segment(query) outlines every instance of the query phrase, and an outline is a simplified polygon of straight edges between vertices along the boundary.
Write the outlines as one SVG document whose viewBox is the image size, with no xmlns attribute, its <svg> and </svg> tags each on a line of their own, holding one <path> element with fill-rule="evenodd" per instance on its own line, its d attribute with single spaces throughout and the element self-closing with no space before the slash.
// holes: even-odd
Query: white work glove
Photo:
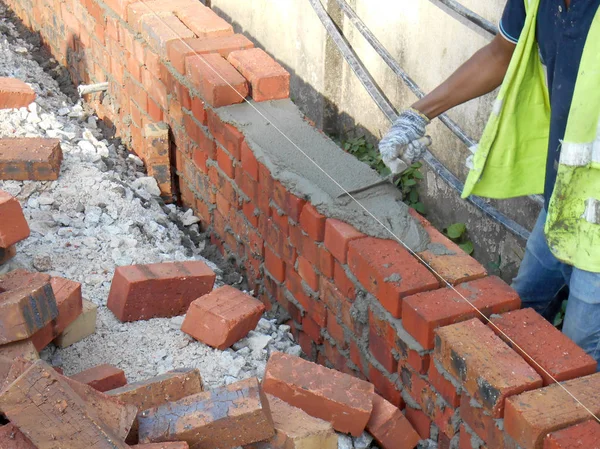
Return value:
<svg viewBox="0 0 600 449">
<path fill-rule="evenodd" d="M 390 170 L 395 174 L 400 173 L 405 166 L 409 166 L 418 160 L 422 158 L 428 146 L 431 142 L 430 138 L 425 137 L 425 128 L 430 122 L 428 118 L 414 109 L 411 108 L 402 112 L 389 131 L 379 143 L 379 150 L 383 161 Z"/>
</svg>

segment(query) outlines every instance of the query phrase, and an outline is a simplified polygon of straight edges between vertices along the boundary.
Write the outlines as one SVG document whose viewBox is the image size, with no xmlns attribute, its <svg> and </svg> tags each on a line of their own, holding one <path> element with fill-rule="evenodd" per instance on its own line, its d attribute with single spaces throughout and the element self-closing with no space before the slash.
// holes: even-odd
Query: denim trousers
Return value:
<svg viewBox="0 0 600 449">
<path fill-rule="evenodd" d="M 557 295 L 565 286 L 569 287 L 568 303 L 563 325 L 563 332 L 596 360 L 600 362 L 600 273 L 593 273 L 582 270 L 564 263 L 555 258 L 548 247 L 544 233 L 544 227 L 546 219 L 546 211 L 542 209 L 534 229 L 527 243 L 526 252 L 517 276 L 514 280 L 512 286 L 519 294 L 524 308 L 528 307 L 532 308 L 546 318 L 551 320 L 561 304 L 556 303 Z"/>
</svg>

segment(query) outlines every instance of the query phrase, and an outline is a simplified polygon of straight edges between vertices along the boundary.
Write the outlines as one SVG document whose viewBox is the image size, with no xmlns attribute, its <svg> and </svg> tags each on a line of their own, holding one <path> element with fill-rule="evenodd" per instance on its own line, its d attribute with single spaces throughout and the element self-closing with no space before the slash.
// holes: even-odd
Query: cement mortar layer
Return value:
<svg viewBox="0 0 600 449">
<path fill-rule="evenodd" d="M 215 110 L 222 120 L 235 126 L 245 135 L 246 141 L 258 160 L 270 170 L 272 176 L 283 184 L 287 190 L 313 204 L 319 212 L 329 217 L 339 219 L 352 225 L 367 235 L 385 239 L 398 238 L 413 251 L 420 252 L 427 248 L 429 237 L 419 222 L 410 215 L 408 206 L 402 202 L 401 192 L 390 183 L 368 189 L 354 196 L 356 202 L 343 192 L 362 189 L 383 180 L 375 171 L 346 152 L 306 121 L 298 108 L 289 99 L 268 102 L 236 105 Z"/>
</svg>

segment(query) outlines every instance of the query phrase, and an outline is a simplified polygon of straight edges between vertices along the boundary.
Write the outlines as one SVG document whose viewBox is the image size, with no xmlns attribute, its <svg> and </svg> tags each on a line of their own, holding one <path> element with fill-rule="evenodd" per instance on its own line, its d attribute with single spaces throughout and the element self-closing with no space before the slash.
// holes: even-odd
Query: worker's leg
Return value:
<svg viewBox="0 0 600 449">
<path fill-rule="evenodd" d="M 572 268 L 556 259 L 549 249 L 544 234 L 544 226 L 546 218 L 546 212 L 542 210 L 526 246 L 526 252 L 517 276 L 513 281 L 512 286 L 521 297 L 523 308 L 531 307 L 550 321 L 557 310 L 553 301 L 557 294 L 568 282 Z"/>
<path fill-rule="evenodd" d="M 574 268 L 571 276 L 570 285 L 570 293 L 563 328 L 564 333 L 581 347 L 596 360 L 600 362 L 600 273 L 592 273 Z"/>
</svg>

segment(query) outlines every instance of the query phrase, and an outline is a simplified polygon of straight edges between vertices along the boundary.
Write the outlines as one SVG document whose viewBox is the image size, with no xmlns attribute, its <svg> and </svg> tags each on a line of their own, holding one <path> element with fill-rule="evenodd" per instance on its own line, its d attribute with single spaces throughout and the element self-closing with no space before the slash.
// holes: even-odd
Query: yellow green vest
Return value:
<svg viewBox="0 0 600 449">
<path fill-rule="evenodd" d="M 485 129 L 474 157 L 473 165 L 465 184 L 463 199 L 472 194 L 493 198 L 506 198 L 543 193 L 550 126 L 550 105 L 544 70 L 539 55 L 536 39 L 536 20 L 540 0 L 525 0 L 527 15 L 524 27 L 488 123 Z M 586 271 L 600 272 L 600 9 L 594 19 L 586 41 L 562 147 L 556 185 L 550 202 L 545 231 L 550 250 L 559 260 Z"/>
</svg>

